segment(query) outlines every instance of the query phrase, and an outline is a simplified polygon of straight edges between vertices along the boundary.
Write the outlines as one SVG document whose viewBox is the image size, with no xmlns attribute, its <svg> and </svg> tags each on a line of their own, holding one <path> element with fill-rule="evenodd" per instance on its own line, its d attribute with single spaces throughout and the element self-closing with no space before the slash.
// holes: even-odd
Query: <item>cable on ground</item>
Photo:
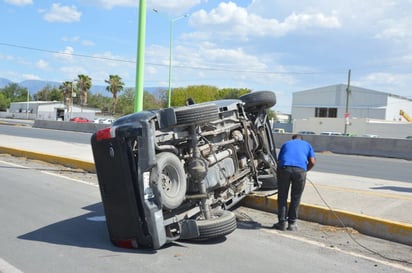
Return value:
<svg viewBox="0 0 412 273">
<path fill-rule="evenodd" d="M 412 264 L 412 262 L 405 260 L 397 259 L 386 256 L 362 244 L 355 238 L 352 235 L 348 230 L 347 228 L 348 228 L 345 224 L 332 208 L 323 197 L 319 191 L 314 183 L 307 177 L 306 179 L 309 181 L 322 201 L 333 214 L 345 230 L 346 234 L 350 237 L 352 241 L 356 243 L 357 245 L 373 254 L 390 261 L 399 262 L 407 264 Z"/>
</svg>

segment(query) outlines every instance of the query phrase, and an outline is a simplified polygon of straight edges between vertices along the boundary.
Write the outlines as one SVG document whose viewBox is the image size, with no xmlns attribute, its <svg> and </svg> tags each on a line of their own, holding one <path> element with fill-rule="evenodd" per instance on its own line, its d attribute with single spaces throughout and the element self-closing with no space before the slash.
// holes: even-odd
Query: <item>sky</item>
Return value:
<svg viewBox="0 0 412 273">
<path fill-rule="evenodd" d="M 293 92 L 331 85 L 348 83 L 348 70 L 352 71 L 350 85 L 381 91 L 412 98 L 412 31 L 411 0 L 354 0 L 336 1 L 314 0 L 234 0 L 230 1 L 208 0 L 146 0 L 146 26 L 144 68 L 144 87 L 167 87 L 169 83 L 169 66 L 170 48 L 172 53 L 171 88 L 202 84 L 225 88 L 248 88 L 253 91 L 268 90 L 275 92 L 277 97 L 276 111 L 290 113 Z M 0 77 L 19 82 L 30 79 L 61 82 L 75 80 L 80 73 L 91 77 L 93 85 L 106 85 L 104 81 L 111 75 L 119 75 L 128 87 L 134 87 L 136 82 L 136 62 L 138 38 L 139 0 L 0 0 Z"/>
</svg>

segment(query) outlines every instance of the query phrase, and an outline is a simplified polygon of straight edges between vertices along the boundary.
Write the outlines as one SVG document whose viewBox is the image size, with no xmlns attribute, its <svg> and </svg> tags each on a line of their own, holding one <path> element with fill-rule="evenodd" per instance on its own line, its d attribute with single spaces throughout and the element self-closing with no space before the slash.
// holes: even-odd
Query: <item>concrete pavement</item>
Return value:
<svg viewBox="0 0 412 273">
<path fill-rule="evenodd" d="M 412 191 L 410 183 L 376 179 L 311 171 L 308 175 L 307 185 L 303 195 L 299 213 L 300 219 L 327 225 L 351 227 L 362 233 L 380 238 L 402 243 L 412 246 Z M 13 136 L 0 134 L 0 153 L 4 153 L 47 161 L 53 163 L 57 163 L 83 169 L 94 172 L 94 165 L 91 145 Z M 259 191 L 247 197 L 243 202 L 246 206 L 270 212 L 276 212 L 276 193 L 269 191 Z"/>
</svg>

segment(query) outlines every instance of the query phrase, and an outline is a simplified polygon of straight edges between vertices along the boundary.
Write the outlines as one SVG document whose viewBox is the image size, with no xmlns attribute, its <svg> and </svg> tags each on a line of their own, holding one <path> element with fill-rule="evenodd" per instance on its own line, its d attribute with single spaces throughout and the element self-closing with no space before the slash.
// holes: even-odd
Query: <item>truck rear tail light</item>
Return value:
<svg viewBox="0 0 412 273">
<path fill-rule="evenodd" d="M 96 140 L 98 141 L 102 140 L 111 139 L 116 137 L 115 127 L 108 127 L 103 129 L 102 129 L 96 132 Z"/>
</svg>

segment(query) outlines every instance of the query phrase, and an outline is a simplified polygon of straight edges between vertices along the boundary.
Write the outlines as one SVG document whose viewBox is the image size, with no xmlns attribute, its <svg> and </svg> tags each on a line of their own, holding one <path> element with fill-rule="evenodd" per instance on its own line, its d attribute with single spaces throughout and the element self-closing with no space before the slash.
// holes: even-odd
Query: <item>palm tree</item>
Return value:
<svg viewBox="0 0 412 273">
<path fill-rule="evenodd" d="M 113 99 L 113 103 L 112 111 L 113 115 L 115 114 L 117 102 L 117 93 L 121 92 L 123 90 L 124 84 L 121 77 L 117 75 L 109 75 L 109 80 L 105 80 L 105 81 L 108 85 L 106 88 L 106 90 L 112 93 Z"/>
<path fill-rule="evenodd" d="M 87 105 L 87 96 L 88 92 L 92 85 L 92 80 L 89 76 L 81 74 L 79 76 L 78 74 L 77 87 L 80 93 L 80 103 L 82 107 L 85 105 Z"/>
<path fill-rule="evenodd" d="M 59 87 L 59 91 L 60 89 L 63 94 L 64 98 L 64 102 L 68 111 L 70 110 L 72 104 L 73 94 L 73 82 L 68 81 L 64 81 Z"/>
</svg>

